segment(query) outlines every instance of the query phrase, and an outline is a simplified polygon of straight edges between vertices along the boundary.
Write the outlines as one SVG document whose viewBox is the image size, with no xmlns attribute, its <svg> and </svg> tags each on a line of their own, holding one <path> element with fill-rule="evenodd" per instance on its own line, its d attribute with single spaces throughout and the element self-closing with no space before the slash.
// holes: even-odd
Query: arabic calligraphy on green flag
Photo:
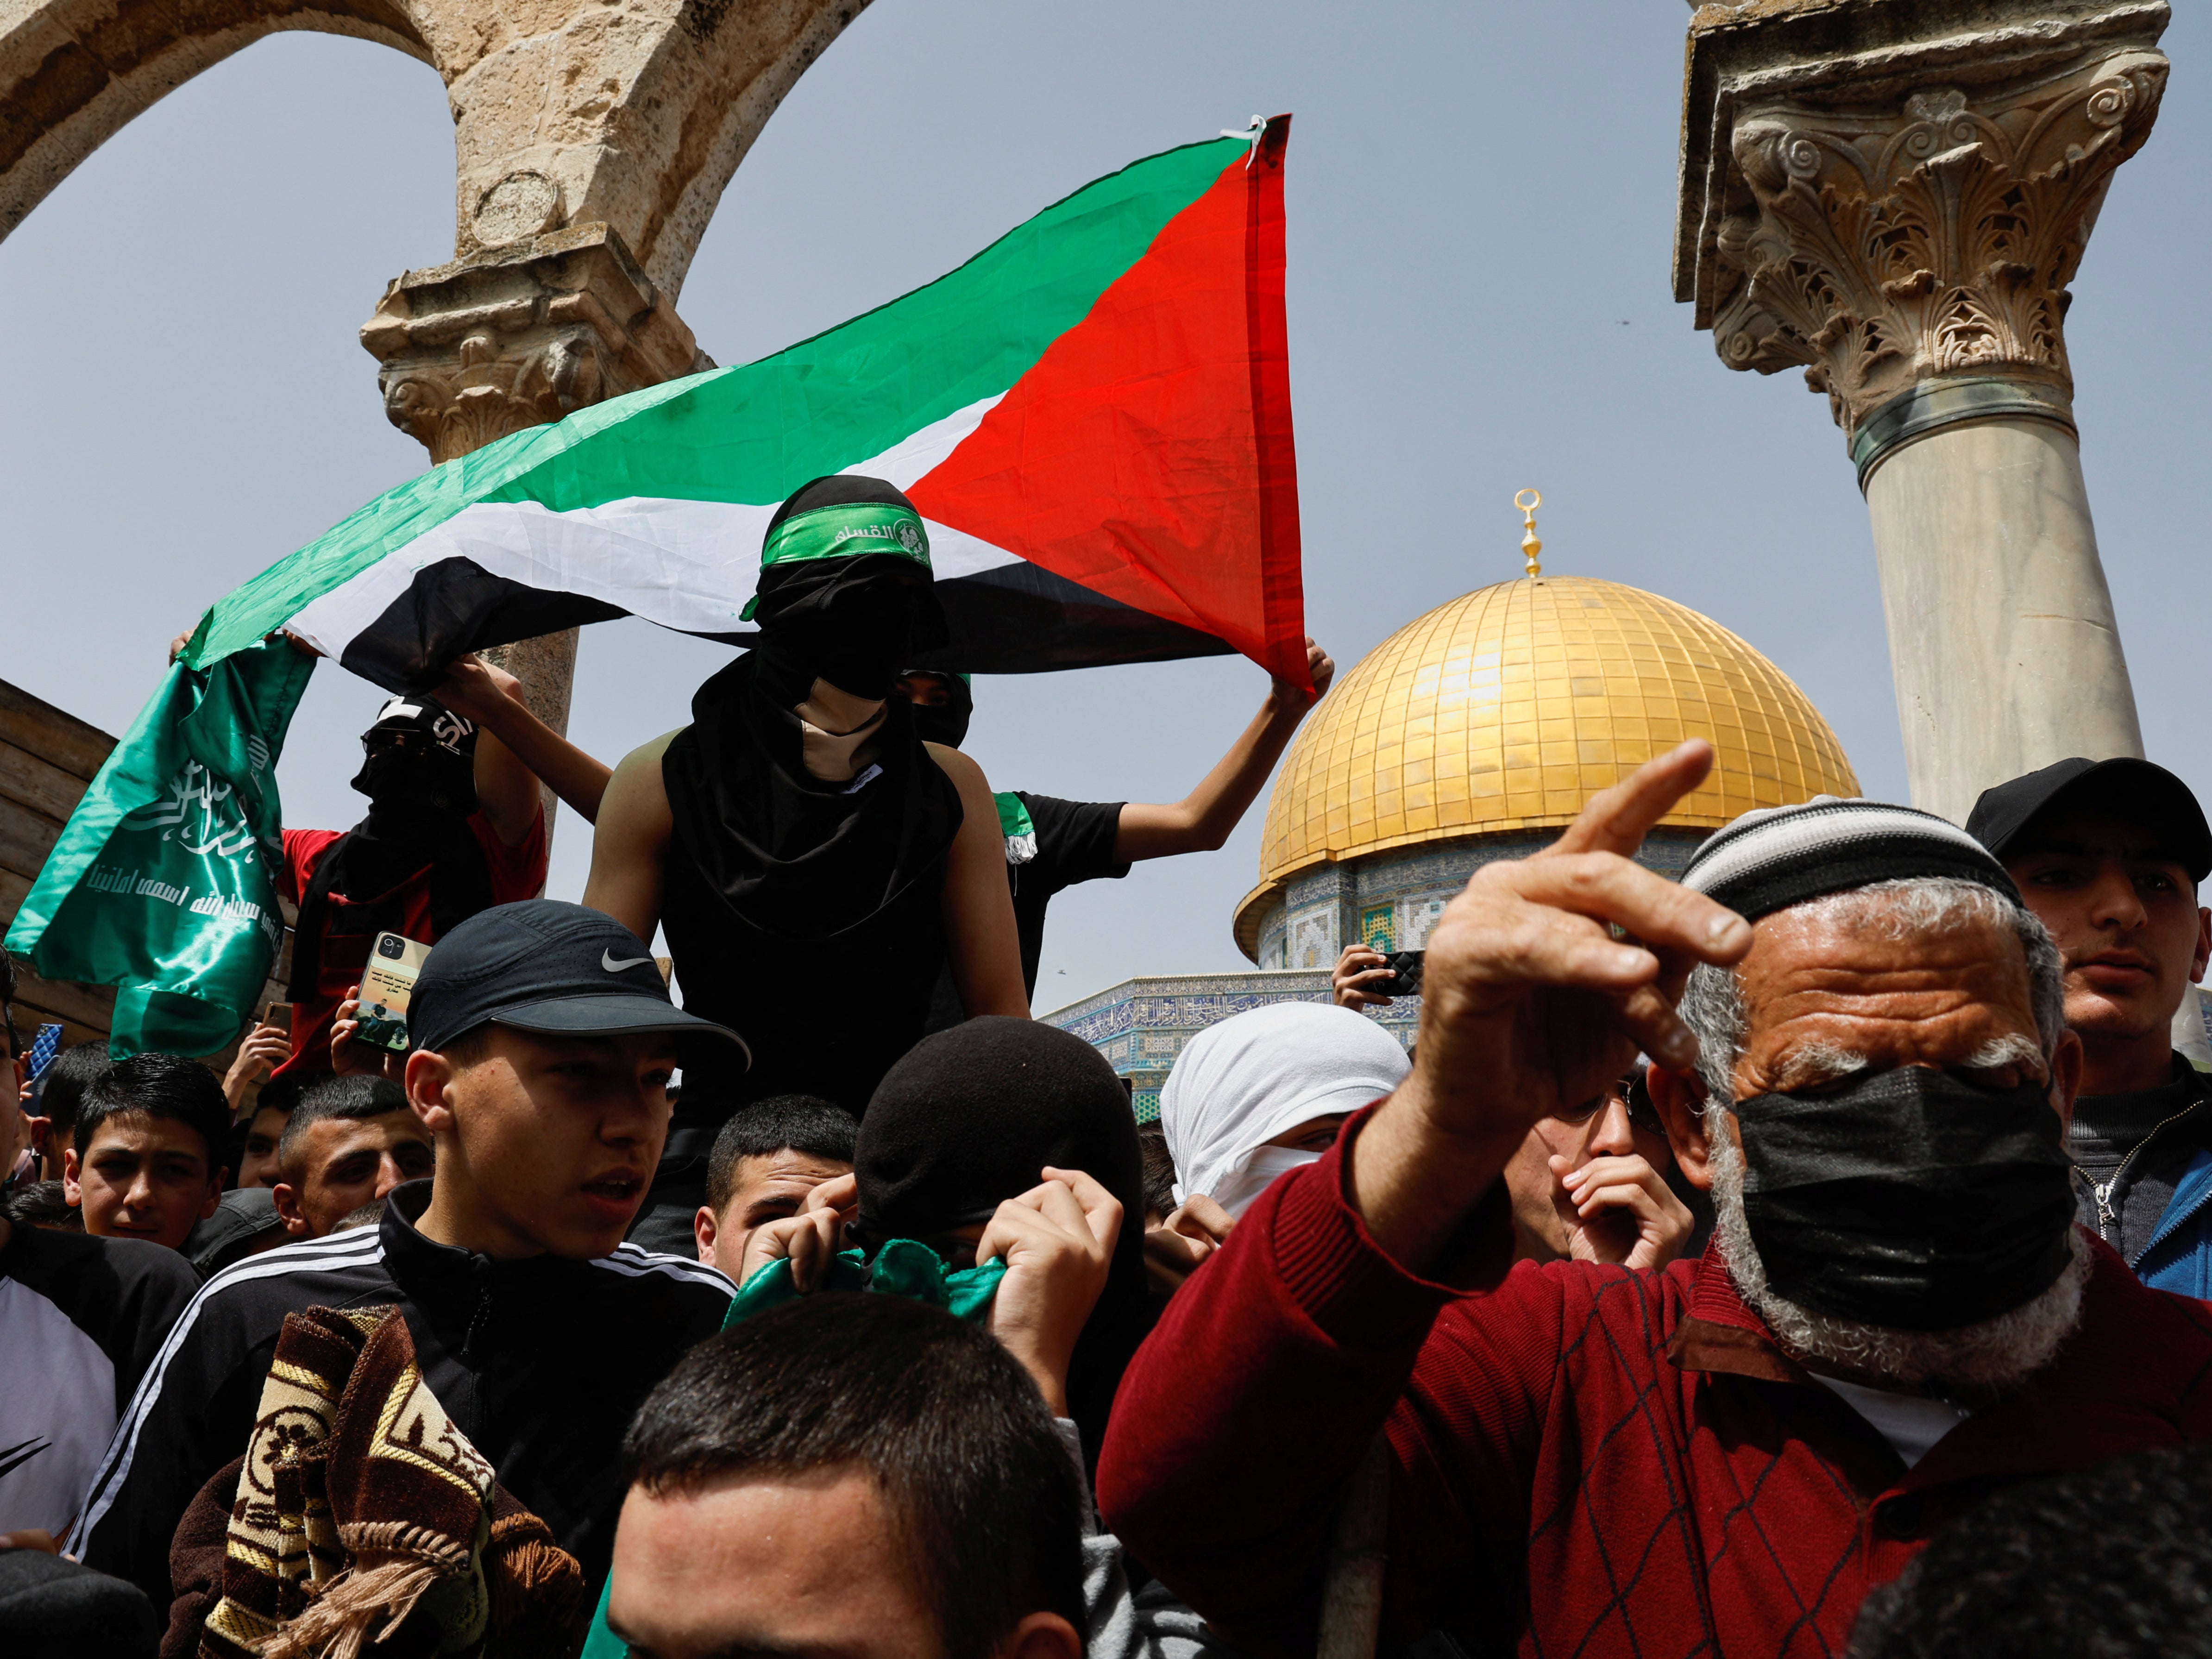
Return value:
<svg viewBox="0 0 2212 1659">
<path fill-rule="evenodd" d="M 279 642 L 262 642 L 200 671 L 176 665 L 86 792 L 19 912 L 5 943 L 46 978 L 118 987 L 110 1048 L 119 1056 L 150 1049 L 203 1056 L 228 1046 L 248 1021 L 283 939 L 283 922 L 270 872 L 281 864 L 281 814 L 274 772 L 284 732 L 313 670 L 313 659 Z"/>
</svg>

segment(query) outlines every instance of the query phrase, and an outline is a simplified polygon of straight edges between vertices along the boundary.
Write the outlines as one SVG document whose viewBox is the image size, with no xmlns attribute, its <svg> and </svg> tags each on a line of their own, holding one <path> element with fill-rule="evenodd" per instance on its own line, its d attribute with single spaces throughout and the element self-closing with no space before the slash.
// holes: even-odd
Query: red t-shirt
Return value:
<svg viewBox="0 0 2212 1659">
<path fill-rule="evenodd" d="M 340 932 L 324 938 L 313 1000 L 295 1004 L 292 1018 L 293 1053 L 274 1075 L 328 1070 L 331 1033 L 337 1009 L 365 969 L 372 934 Z M 541 808 L 521 842 L 509 848 L 481 811 L 467 819 L 487 861 L 494 904 L 530 899 L 543 889 L 549 867 L 544 816 Z M 345 831 L 286 830 L 282 834 L 285 858 L 284 896 L 297 905 L 311 882 L 320 859 Z M 428 866 L 398 890 L 404 923 L 396 930 L 408 938 L 429 944 L 437 942 L 431 918 Z M 350 901 L 334 892 L 329 896 L 333 913 L 346 908 Z"/>
</svg>

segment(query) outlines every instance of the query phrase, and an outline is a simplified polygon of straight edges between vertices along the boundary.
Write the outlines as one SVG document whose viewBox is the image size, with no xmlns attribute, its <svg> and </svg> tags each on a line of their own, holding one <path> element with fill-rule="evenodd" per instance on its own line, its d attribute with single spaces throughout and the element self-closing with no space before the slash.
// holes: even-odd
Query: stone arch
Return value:
<svg viewBox="0 0 2212 1659">
<path fill-rule="evenodd" d="M 0 237 L 4 237 L 92 150 L 168 91 L 257 40 L 282 29 L 318 30 L 378 41 L 429 63 L 443 79 L 456 125 L 456 259 L 466 261 L 573 227 L 604 224 L 663 295 L 672 301 L 722 191 L 754 138 L 796 80 L 867 0 L 33 0 L 0 27 Z"/>
<path fill-rule="evenodd" d="M 163 0 L 44 0 L 24 9 L 0 31 L 0 239 L 9 234 L 81 162 L 121 127 L 168 92 L 262 37 L 286 29 L 331 33 L 377 41 L 436 65 L 429 47 L 398 0 L 206 0 L 185 16 Z"/>
</svg>

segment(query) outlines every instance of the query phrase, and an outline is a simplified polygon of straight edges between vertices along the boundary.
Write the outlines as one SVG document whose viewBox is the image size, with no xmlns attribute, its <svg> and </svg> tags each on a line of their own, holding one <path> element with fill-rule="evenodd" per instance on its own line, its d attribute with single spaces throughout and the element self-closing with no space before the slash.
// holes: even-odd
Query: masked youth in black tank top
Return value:
<svg viewBox="0 0 2212 1659">
<path fill-rule="evenodd" d="M 667 1155 L 687 1156 L 743 1100 L 799 1091 L 827 1097 L 860 1114 L 882 1074 L 920 1036 L 945 947 L 940 907 L 947 856 L 963 816 L 956 787 L 926 752 L 904 698 L 890 697 L 894 678 L 913 654 L 945 637 L 917 519 L 900 492 L 882 481 L 843 475 L 814 481 L 793 495 L 771 521 L 756 604 L 761 645 L 710 678 L 694 696 L 692 724 L 669 743 L 661 769 L 674 826 L 664 871 L 663 921 L 688 1008 L 738 1029 L 753 1051 L 750 1070 L 687 1076 Z M 889 700 L 854 779 L 825 781 L 805 769 L 799 706 L 818 678 L 857 698 Z"/>
</svg>

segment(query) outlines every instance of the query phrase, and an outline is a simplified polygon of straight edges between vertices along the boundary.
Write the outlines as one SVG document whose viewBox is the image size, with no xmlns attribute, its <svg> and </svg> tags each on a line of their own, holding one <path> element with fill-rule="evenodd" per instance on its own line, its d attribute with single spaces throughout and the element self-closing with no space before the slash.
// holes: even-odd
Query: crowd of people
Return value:
<svg viewBox="0 0 2212 1659">
<path fill-rule="evenodd" d="M 1029 1017 L 1049 900 L 1068 885 L 1223 842 L 1333 672 L 1318 647 L 1189 796 L 1158 806 L 998 793 L 963 752 L 971 691 L 946 656 L 921 519 L 889 483 L 845 476 L 802 488 L 769 526 L 752 648 L 699 689 L 690 724 L 605 769 L 531 716 L 511 679 L 467 657 L 431 695 L 392 698 L 365 736 L 359 826 L 285 834 L 283 890 L 298 907 L 288 1013 L 253 1026 L 223 1075 L 201 1059 L 26 1040 L 0 957 L 12 1088 L 0 1103 L 0 1652 L 27 1656 L 796 1655 L 969 1659 L 1327 1655 L 2211 1653 L 2212 1090 L 2171 1035 L 2212 954 L 2212 830 L 2185 785 L 2148 761 L 2072 759 L 1990 787 L 1964 828 L 1900 805 L 1828 799 L 1748 814 L 1707 840 L 1676 882 L 1634 861 L 1642 838 L 1711 767 L 1693 739 L 1601 794 L 1540 854 L 1482 866 L 1427 936 L 1411 1054 L 1366 1012 L 1391 995 L 1388 961 L 1347 948 L 1329 1001 L 1288 1000 L 1219 1021 L 1188 1042 L 1142 1131 L 1123 1080 L 1088 1043 Z M 362 1031 L 361 976 L 380 933 L 428 945 L 398 1054 Z M 595 824 L 583 903 L 546 899 L 543 787 Z"/>
</svg>

